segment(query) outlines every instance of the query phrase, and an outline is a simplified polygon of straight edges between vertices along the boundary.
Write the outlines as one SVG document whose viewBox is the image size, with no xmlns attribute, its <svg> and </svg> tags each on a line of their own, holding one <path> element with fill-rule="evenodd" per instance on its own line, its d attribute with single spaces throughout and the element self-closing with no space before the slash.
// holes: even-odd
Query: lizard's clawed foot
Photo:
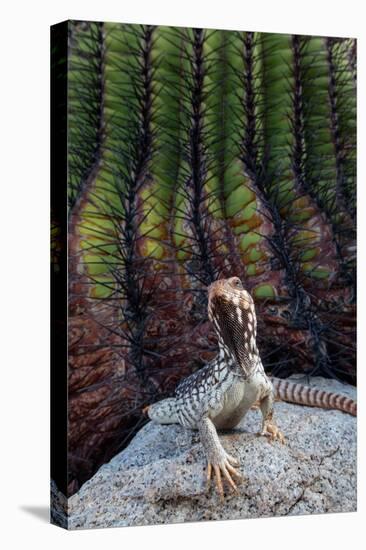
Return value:
<svg viewBox="0 0 366 550">
<path fill-rule="evenodd" d="M 238 492 L 237 486 L 231 476 L 236 476 L 240 482 L 242 480 L 242 476 L 233 466 L 239 466 L 239 461 L 230 455 L 226 453 L 225 457 L 219 462 L 208 462 L 207 471 L 207 489 L 209 488 L 212 474 L 214 474 L 216 480 L 216 486 L 222 502 L 224 499 L 224 493 L 222 479 L 222 474 L 234 492 Z"/>
<path fill-rule="evenodd" d="M 283 445 L 285 442 L 285 438 L 283 434 L 275 424 L 269 422 L 264 425 L 264 426 L 262 430 L 259 434 L 259 435 L 269 437 L 270 441 L 279 440 Z"/>
</svg>

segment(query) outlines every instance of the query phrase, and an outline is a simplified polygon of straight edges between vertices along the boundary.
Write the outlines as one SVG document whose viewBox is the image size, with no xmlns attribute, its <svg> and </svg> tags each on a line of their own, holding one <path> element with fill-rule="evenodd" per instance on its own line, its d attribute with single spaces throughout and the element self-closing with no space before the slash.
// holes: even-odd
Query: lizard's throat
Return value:
<svg viewBox="0 0 366 550">
<path fill-rule="evenodd" d="M 236 311 L 232 309 L 225 312 L 221 310 L 219 313 L 212 311 L 211 319 L 214 325 L 218 339 L 219 349 L 219 356 L 221 360 L 226 362 L 229 367 L 247 378 L 257 364 L 259 355 L 256 343 L 256 323 L 255 314 L 248 315 L 239 317 L 235 315 Z"/>
<path fill-rule="evenodd" d="M 232 342 L 226 342 L 222 335 L 222 331 L 216 329 L 216 326 L 215 329 L 218 339 L 219 350 L 220 356 L 224 357 L 231 359 L 235 361 L 236 359 L 235 352 L 239 353 L 239 355 L 243 357 L 248 356 L 249 361 L 253 359 L 253 355 L 258 355 L 258 350 L 255 338 L 253 334 L 250 337 L 248 331 L 244 331 L 244 335 L 240 335 L 241 337 L 237 339 L 234 337 Z"/>
</svg>

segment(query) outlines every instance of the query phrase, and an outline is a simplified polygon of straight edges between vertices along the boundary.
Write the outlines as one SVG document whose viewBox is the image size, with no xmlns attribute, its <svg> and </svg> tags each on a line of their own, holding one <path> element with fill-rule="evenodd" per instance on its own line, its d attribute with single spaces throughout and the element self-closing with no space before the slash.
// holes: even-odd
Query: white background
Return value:
<svg viewBox="0 0 366 550">
<path fill-rule="evenodd" d="M 0 318 L 1 323 L 0 380 L 1 432 L 0 535 L 3 548 L 86 548 L 91 549 L 121 546 L 135 548 L 220 548 L 230 550 L 234 548 L 331 549 L 360 548 L 364 534 L 361 521 L 365 511 L 365 433 L 364 414 L 359 415 L 359 513 L 302 517 L 248 520 L 168 526 L 66 532 L 47 523 L 49 488 L 49 164 L 49 26 L 66 18 L 116 21 L 325 35 L 354 36 L 359 38 L 359 167 L 358 181 L 359 243 L 359 305 L 364 304 L 365 293 L 362 289 L 365 278 L 364 214 L 365 196 L 365 45 L 362 0 L 295 0 L 291 1 L 231 0 L 187 0 L 179 1 L 104 0 L 9 1 L 1 7 L 0 119 L 1 155 L 0 173 L 1 183 L 0 245 L 1 279 Z M 364 344 L 365 316 L 359 306 L 359 412 L 364 412 L 365 359 Z"/>
</svg>

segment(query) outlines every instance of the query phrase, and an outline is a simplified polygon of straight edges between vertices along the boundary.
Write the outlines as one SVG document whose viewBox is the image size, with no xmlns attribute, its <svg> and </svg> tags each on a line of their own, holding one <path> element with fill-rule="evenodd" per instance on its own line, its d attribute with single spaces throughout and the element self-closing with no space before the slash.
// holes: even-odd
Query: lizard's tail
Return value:
<svg viewBox="0 0 366 550">
<path fill-rule="evenodd" d="M 336 393 L 328 392 L 320 389 L 314 388 L 301 384 L 282 379 L 274 378 L 270 378 L 274 388 L 276 397 L 284 401 L 305 405 L 329 409 L 337 409 L 355 416 L 357 415 L 357 402 L 346 396 Z"/>
</svg>

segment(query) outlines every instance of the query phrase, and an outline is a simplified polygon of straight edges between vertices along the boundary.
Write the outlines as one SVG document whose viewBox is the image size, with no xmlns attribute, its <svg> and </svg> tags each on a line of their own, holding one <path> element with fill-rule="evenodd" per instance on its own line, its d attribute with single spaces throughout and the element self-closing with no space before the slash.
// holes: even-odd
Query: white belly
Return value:
<svg viewBox="0 0 366 550">
<path fill-rule="evenodd" d="M 253 404 L 267 394 L 270 389 L 270 383 L 264 372 L 257 372 L 247 381 L 238 381 L 232 384 L 224 394 L 223 408 L 217 413 L 210 416 L 213 422 L 218 429 L 230 429 L 236 426 L 245 415 Z"/>
</svg>

